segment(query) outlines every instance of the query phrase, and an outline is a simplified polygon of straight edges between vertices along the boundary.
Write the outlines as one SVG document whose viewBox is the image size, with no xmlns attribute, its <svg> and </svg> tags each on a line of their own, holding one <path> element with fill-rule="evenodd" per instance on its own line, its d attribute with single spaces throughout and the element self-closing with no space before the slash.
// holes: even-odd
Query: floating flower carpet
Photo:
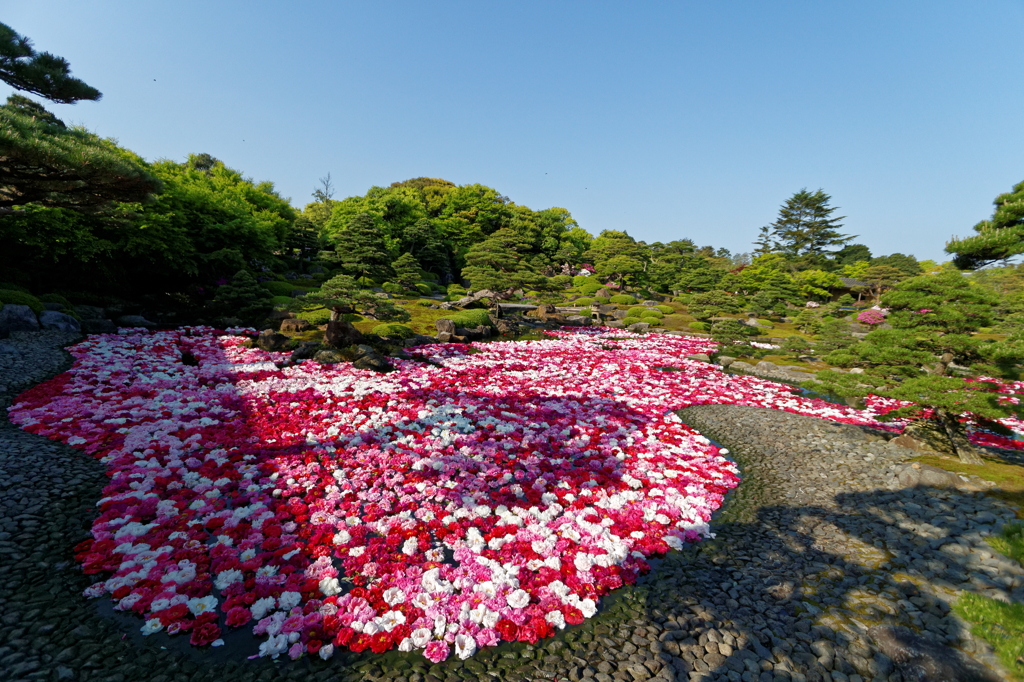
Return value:
<svg viewBox="0 0 1024 682">
<path fill-rule="evenodd" d="M 345 364 L 289 363 L 289 355 L 248 348 L 251 331 L 186 328 L 170 331 L 122 330 L 122 334 L 95 336 L 72 348 L 73 369 L 20 395 L 9 416 L 22 428 L 83 450 L 106 464 L 109 478 L 89 540 L 75 548 L 84 571 L 100 578 L 85 595 L 113 599 L 115 609 L 142 616 L 142 634 L 184 634 L 194 646 L 221 645 L 224 629 L 248 628 L 259 638 L 256 656 L 331 656 L 338 647 L 358 651 L 419 650 L 434 663 L 506 641 L 537 641 L 595 614 L 601 597 L 649 570 L 648 559 L 710 535 L 708 520 L 740 478 L 725 453 L 672 414 L 692 404 L 734 404 L 759 406 L 879 427 L 876 415 L 894 406 L 877 399 L 864 411 L 800 397 L 788 386 L 748 376 L 735 376 L 684 356 L 713 350 L 714 342 L 695 338 L 595 330 L 551 332 L 547 341 L 430 345 L 408 349 L 417 360 L 393 360 L 396 371 L 381 375 Z"/>
</svg>

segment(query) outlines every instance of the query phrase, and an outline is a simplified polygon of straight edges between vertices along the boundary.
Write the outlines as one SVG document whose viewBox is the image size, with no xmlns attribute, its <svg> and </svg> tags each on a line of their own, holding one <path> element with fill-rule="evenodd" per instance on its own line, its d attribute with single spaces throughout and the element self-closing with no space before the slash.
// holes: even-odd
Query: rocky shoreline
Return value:
<svg viewBox="0 0 1024 682">
<path fill-rule="evenodd" d="M 142 640 L 118 621 L 101 616 L 96 604 L 80 596 L 92 580 L 75 566 L 72 547 L 87 536 L 106 477 L 101 464 L 78 451 L 19 430 L 2 417 L 0 431 L 0 669 L 9 680 L 151 680 L 161 682 L 309 679 L 322 680 L 575 680 L 814 681 L 914 680 L 912 665 L 960 665 L 959 679 L 1001 679 L 997 661 L 948 607 L 963 590 L 1024 602 L 1024 568 L 992 551 L 983 539 L 1014 516 L 1009 506 L 979 493 L 949 488 L 901 488 L 898 466 L 915 454 L 871 430 L 770 410 L 732 406 L 699 406 L 679 411 L 683 420 L 732 450 L 745 478 L 712 525 L 718 536 L 667 556 L 636 586 L 605 599 L 599 616 L 534 646 L 506 644 L 468 659 L 433 665 L 417 654 L 347 655 L 330 660 L 268 661 L 176 650 L 163 636 Z M 48 332 L 13 335 L 0 357 L 0 406 L 8 407 L 18 392 L 69 367 L 71 358 L 62 347 L 76 339 L 74 335 Z"/>
</svg>

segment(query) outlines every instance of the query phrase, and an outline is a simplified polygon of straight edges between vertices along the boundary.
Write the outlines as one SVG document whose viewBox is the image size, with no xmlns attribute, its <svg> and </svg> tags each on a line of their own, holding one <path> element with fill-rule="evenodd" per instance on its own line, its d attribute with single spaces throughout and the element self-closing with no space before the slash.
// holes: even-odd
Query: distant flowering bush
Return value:
<svg viewBox="0 0 1024 682">
<path fill-rule="evenodd" d="M 820 304 L 814 301 L 807 301 L 805 305 L 806 308 L 815 308 L 820 307 Z"/>
<path fill-rule="evenodd" d="M 869 309 L 861 312 L 857 317 L 858 322 L 868 325 L 874 325 L 879 324 L 885 321 L 885 317 L 879 310 Z"/>
</svg>

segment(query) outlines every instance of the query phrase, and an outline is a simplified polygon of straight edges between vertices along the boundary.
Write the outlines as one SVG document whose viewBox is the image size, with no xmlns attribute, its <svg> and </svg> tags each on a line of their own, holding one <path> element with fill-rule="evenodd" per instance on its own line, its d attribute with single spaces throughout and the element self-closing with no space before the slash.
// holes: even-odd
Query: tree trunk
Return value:
<svg viewBox="0 0 1024 682">
<path fill-rule="evenodd" d="M 980 465 L 985 463 L 976 450 L 970 443 L 965 435 L 963 427 L 956 416 L 942 409 L 936 409 L 935 414 L 937 420 L 944 430 L 961 462 L 967 464 Z"/>
</svg>

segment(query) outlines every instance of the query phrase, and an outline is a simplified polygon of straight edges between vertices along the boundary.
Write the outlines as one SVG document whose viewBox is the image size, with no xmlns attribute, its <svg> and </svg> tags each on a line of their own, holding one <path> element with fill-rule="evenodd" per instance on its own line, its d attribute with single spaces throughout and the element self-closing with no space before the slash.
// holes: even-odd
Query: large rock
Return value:
<svg viewBox="0 0 1024 682">
<path fill-rule="evenodd" d="M 631 332 L 645 332 L 649 330 L 651 325 L 645 322 L 638 322 L 630 325 L 627 330 Z"/>
<path fill-rule="evenodd" d="M 256 342 L 257 347 L 268 352 L 277 352 L 285 350 L 291 341 L 287 336 L 270 330 L 266 330 L 261 333 Z"/>
<path fill-rule="evenodd" d="M 88 334 L 111 334 L 117 332 L 117 326 L 112 320 L 106 319 L 91 319 L 83 319 L 81 323 L 82 331 Z"/>
<path fill-rule="evenodd" d="M 301 332 L 306 331 L 312 328 L 312 325 L 305 319 L 298 318 L 290 319 L 292 318 L 282 320 L 281 325 L 281 332 Z"/>
<path fill-rule="evenodd" d="M 7 338 L 11 332 L 20 332 L 25 331 L 32 332 L 40 330 L 40 324 L 35 314 L 29 306 L 14 304 L 5 304 L 0 311 L 0 338 Z"/>
<path fill-rule="evenodd" d="M 494 322 L 496 328 L 499 334 L 506 335 L 514 335 L 519 333 L 519 324 L 514 320 L 502 318 Z"/>
<path fill-rule="evenodd" d="M 451 335 L 456 335 L 456 328 L 455 324 L 451 319 L 445 318 L 440 318 L 435 321 L 435 327 L 438 333 L 447 333 Z"/>
<path fill-rule="evenodd" d="M 601 298 L 606 299 L 610 298 L 612 294 L 611 294 L 609 290 L 605 288 L 601 288 L 595 293 L 594 298 Z"/>
<path fill-rule="evenodd" d="M 580 315 L 573 315 L 565 317 L 565 322 L 568 324 L 578 326 L 590 326 L 593 322 L 592 318 Z"/>
<path fill-rule="evenodd" d="M 72 333 L 81 333 L 82 329 L 78 320 L 66 314 L 52 310 L 44 310 L 39 316 L 39 322 L 41 327 L 45 330 L 55 330 Z"/>
<path fill-rule="evenodd" d="M 99 320 L 108 319 L 109 317 L 103 308 L 85 305 L 75 305 L 74 310 L 82 320 L 86 320 L 95 319 Z"/>
<path fill-rule="evenodd" d="M 944 429 L 932 420 L 916 420 L 907 425 L 903 435 L 918 442 L 919 446 L 916 450 L 932 451 L 953 456 L 957 454 Z"/>
<path fill-rule="evenodd" d="M 56 302 L 43 302 L 42 304 L 45 310 L 54 311 L 61 311 L 65 309 L 65 307 L 63 304 Z"/>
<path fill-rule="evenodd" d="M 754 368 L 754 366 L 746 362 L 740 361 L 733 361 L 729 366 L 730 369 L 736 371 L 751 372 Z"/>
<path fill-rule="evenodd" d="M 317 353 L 320 349 L 320 344 L 313 342 L 304 342 L 291 353 L 291 361 L 296 362 L 302 360 L 310 359 L 314 358 Z"/>
<path fill-rule="evenodd" d="M 868 629 L 868 635 L 880 649 L 895 665 L 902 679 L 917 682 L 998 682 L 1002 678 L 972 658 L 954 649 L 927 638 L 903 627 L 875 626 Z"/>
<path fill-rule="evenodd" d="M 974 485 L 962 479 L 956 474 L 930 465 L 915 462 L 913 463 L 899 465 L 896 470 L 896 474 L 900 487 L 906 488 L 920 486 L 946 488 L 962 488 L 977 489 Z"/>
<path fill-rule="evenodd" d="M 686 356 L 686 359 L 710 363 L 711 361 L 710 357 L 704 353 L 699 353 L 695 354 Z"/>
<path fill-rule="evenodd" d="M 767 361 L 762 360 L 754 366 L 754 371 L 758 373 L 772 373 L 777 371 L 779 367 L 775 364 Z"/>
<path fill-rule="evenodd" d="M 289 311 L 281 310 L 273 310 L 268 314 L 267 319 L 272 321 L 292 319 L 296 317 L 295 313 Z"/>
<path fill-rule="evenodd" d="M 356 349 L 355 360 L 352 366 L 357 369 L 370 370 L 380 372 L 385 372 L 393 369 L 386 359 L 370 346 L 364 345 L 359 345 Z"/>
<path fill-rule="evenodd" d="M 729 366 L 734 363 L 737 359 L 731 356 L 720 355 L 717 359 L 717 363 L 724 368 Z"/>
<path fill-rule="evenodd" d="M 324 339 L 328 345 L 336 347 L 341 347 L 363 342 L 364 338 L 363 334 L 349 322 L 342 319 L 329 321 L 326 327 Z"/>
<path fill-rule="evenodd" d="M 123 327 L 137 328 L 140 327 L 148 329 L 153 329 L 156 325 L 141 315 L 124 315 L 117 318 L 117 322 L 118 326 Z"/>
<path fill-rule="evenodd" d="M 336 350 L 330 349 L 324 349 L 314 353 L 313 360 L 322 364 L 335 364 L 344 361 L 344 357 Z"/>
</svg>

